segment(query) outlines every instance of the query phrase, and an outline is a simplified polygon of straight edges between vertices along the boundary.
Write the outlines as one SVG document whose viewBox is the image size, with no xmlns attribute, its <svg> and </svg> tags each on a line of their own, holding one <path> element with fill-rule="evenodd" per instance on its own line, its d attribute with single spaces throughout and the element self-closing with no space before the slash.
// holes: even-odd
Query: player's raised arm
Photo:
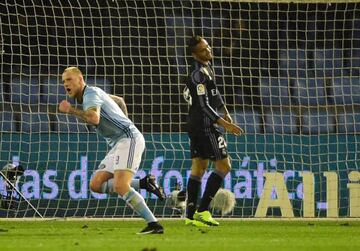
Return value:
<svg viewBox="0 0 360 251">
<path fill-rule="evenodd" d="M 128 116 L 128 111 L 126 105 L 126 104 L 123 98 L 115 95 L 110 95 L 109 93 L 109 95 L 121 109 L 124 113 L 127 118 Z"/>
<path fill-rule="evenodd" d="M 68 101 L 64 100 L 60 102 L 59 107 L 59 111 L 63 113 L 72 114 L 76 116 L 84 121 L 89 124 L 94 125 L 98 125 L 100 121 L 100 109 L 97 107 L 90 108 L 85 111 L 76 108 L 71 105 Z"/>
<path fill-rule="evenodd" d="M 76 67 L 69 67 L 65 69 L 62 75 L 62 79 L 65 90 L 70 98 L 76 99 L 78 103 L 83 103 L 83 98 L 84 100 L 83 94 L 86 87 L 83 76 L 80 70 Z M 98 97 L 92 97 L 93 103 L 95 105 L 92 105 L 85 110 L 81 110 L 74 107 L 66 100 L 61 101 L 59 105 L 59 111 L 63 113 L 72 114 L 83 120 L 87 123 L 94 125 L 98 125 L 100 122 L 100 108 L 98 100 Z"/>
</svg>

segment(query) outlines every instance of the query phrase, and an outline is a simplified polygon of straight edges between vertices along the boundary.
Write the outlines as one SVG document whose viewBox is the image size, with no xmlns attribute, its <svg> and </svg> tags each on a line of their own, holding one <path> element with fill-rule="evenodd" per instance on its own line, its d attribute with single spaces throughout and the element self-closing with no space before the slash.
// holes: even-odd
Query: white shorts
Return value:
<svg viewBox="0 0 360 251">
<path fill-rule="evenodd" d="M 113 174 L 115 170 L 126 170 L 130 171 L 135 174 L 140 166 L 142 155 L 144 151 L 145 147 L 145 141 L 143 136 L 139 135 L 134 138 L 124 138 L 118 141 L 101 162 L 96 172 L 101 171 L 106 171 Z"/>
</svg>

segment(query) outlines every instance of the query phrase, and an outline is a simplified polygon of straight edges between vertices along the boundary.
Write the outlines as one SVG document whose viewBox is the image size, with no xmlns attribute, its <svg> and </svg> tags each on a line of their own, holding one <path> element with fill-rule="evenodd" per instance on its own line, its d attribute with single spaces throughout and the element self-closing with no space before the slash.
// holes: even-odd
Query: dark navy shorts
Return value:
<svg viewBox="0 0 360 251">
<path fill-rule="evenodd" d="M 208 134 L 190 135 L 189 133 L 190 142 L 190 146 L 191 158 L 196 158 L 209 159 L 213 161 L 223 159 L 228 157 L 228 153 L 227 146 L 226 142 L 221 132 L 215 131 Z"/>
</svg>

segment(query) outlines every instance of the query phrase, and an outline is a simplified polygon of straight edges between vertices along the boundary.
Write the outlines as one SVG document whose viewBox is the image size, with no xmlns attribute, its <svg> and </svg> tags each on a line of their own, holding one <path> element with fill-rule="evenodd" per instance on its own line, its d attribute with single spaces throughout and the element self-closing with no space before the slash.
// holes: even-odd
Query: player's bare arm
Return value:
<svg viewBox="0 0 360 251">
<path fill-rule="evenodd" d="M 240 127 L 233 123 L 228 111 L 224 104 L 223 108 L 224 114 L 224 118 L 221 118 L 218 114 L 210 105 L 206 96 L 205 88 L 203 84 L 199 84 L 197 87 L 197 93 L 199 100 L 199 101 L 201 108 L 206 115 L 211 119 L 216 119 L 216 123 L 225 128 L 225 130 L 237 136 L 241 135 L 244 131 Z"/>
<path fill-rule="evenodd" d="M 233 121 L 228 110 L 227 111 L 227 107 L 224 105 L 222 108 L 223 115 L 223 119 L 230 123 L 233 123 Z"/>
<path fill-rule="evenodd" d="M 124 113 L 126 117 L 128 117 L 128 113 L 127 109 L 126 104 L 123 98 L 115 95 L 110 95 L 109 93 L 109 95 L 116 103 Z"/>
<path fill-rule="evenodd" d="M 100 121 L 100 109 L 95 107 L 89 109 L 85 111 L 76 108 L 71 105 L 68 101 L 64 100 L 60 102 L 59 107 L 59 111 L 63 113 L 72 114 L 76 116 L 84 121 L 89 124 L 94 125 L 98 125 Z"/>
<path fill-rule="evenodd" d="M 220 118 L 216 120 L 216 123 L 223 127 L 225 130 L 237 136 L 239 136 L 243 134 L 244 133 L 243 129 L 238 126 L 237 125 L 233 123 L 229 123 L 229 122 L 222 118 Z"/>
</svg>

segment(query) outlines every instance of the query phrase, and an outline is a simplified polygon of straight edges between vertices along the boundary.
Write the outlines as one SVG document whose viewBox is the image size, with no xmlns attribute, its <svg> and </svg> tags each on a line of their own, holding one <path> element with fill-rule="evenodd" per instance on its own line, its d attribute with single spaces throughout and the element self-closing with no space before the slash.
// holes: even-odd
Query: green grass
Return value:
<svg viewBox="0 0 360 251">
<path fill-rule="evenodd" d="M 0 250 L 18 250 L 22 251 L 33 250 L 39 251 L 44 250 L 48 251 L 57 250 L 64 251 L 68 250 L 101 251 L 122 250 L 127 251 L 134 250 L 138 251 L 145 250 L 168 251 L 200 251 L 204 250 L 208 251 L 261 250 L 324 250 L 329 251 L 360 250 L 360 221 L 315 221 L 311 222 L 299 221 L 220 221 L 221 226 L 205 229 L 200 229 L 185 226 L 183 221 L 162 221 L 165 228 L 165 235 L 149 235 L 141 236 L 134 234 L 144 227 L 145 223 L 141 221 L 0 221 Z"/>
</svg>

